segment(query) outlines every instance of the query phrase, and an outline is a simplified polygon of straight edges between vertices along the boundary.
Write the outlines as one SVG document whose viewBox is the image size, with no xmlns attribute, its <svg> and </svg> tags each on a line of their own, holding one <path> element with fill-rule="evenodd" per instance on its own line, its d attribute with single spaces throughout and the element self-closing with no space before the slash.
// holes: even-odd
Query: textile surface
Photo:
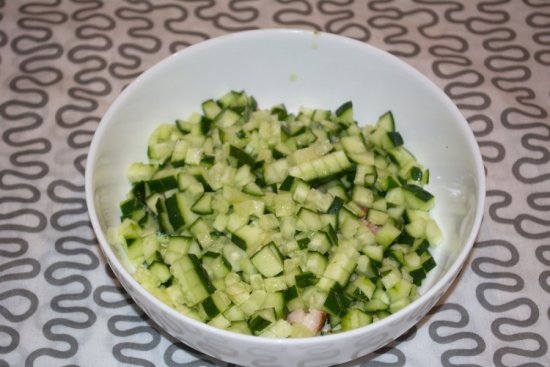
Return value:
<svg viewBox="0 0 550 367">
<path fill-rule="evenodd" d="M 480 147 L 487 175 L 487 198 L 484 221 L 469 260 L 451 289 L 420 323 L 389 345 L 346 366 L 550 366 L 550 315 L 550 37 L 550 0 L 241 0 L 140 0 L 110 1 L 88 0 L 0 0 L 0 366 L 229 366 L 225 363 L 200 354 L 155 328 L 115 280 L 101 254 L 89 221 L 84 196 L 84 170 L 89 144 L 104 112 L 124 87 L 146 69 L 176 51 L 213 37 L 243 30 L 265 28 L 294 28 L 324 31 L 355 38 L 392 53 L 429 77 L 451 97 L 468 121 Z"/>
</svg>

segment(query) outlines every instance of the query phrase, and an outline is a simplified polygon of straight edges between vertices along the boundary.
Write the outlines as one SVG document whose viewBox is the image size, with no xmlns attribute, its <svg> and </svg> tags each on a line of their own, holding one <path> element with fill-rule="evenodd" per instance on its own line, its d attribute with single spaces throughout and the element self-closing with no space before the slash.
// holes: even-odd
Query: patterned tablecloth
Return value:
<svg viewBox="0 0 550 367">
<path fill-rule="evenodd" d="M 115 1 L 85 0 L 0 0 L 0 366 L 228 366 L 224 362 L 201 355 L 156 329 L 118 285 L 102 256 L 89 222 L 84 197 L 84 167 L 91 138 L 103 113 L 122 88 L 147 68 L 177 50 L 218 35 L 249 29 L 289 27 L 325 31 L 356 38 L 388 51 L 425 73 L 453 99 L 469 122 L 481 148 L 488 178 L 486 215 L 472 254 L 454 286 L 420 323 L 390 345 L 347 366 L 550 366 L 550 0 L 237 0 L 137 0 Z"/>
</svg>

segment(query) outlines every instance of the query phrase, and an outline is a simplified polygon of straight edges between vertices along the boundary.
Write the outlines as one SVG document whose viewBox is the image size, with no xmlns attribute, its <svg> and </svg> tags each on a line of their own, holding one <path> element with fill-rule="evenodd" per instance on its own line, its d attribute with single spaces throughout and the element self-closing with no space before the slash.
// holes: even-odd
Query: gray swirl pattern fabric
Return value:
<svg viewBox="0 0 550 367">
<path fill-rule="evenodd" d="M 84 170 L 88 146 L 102 114 L 120 91 L 144 70 L 177 50 L 215 36 L 248 29 L 286 27 L 326 31 L 358 39 L 393 53 L 431 78 L 453 99 L 469 122 L 482 151 L 488 179 L 486 216 L 470 259 L 453 287 L 421 323 L 387 346 L 346 366 L 550 366 L 550 17 L 549 0 L 217 0 L 135 0 L 115 1 L 85 0 L 0 0 L 0 366 L 225 366 L 229 364 L 201 355 L 156 329 L 120 287 L 102 257 L 88 219 L 84 196 Z"/>
</svg>

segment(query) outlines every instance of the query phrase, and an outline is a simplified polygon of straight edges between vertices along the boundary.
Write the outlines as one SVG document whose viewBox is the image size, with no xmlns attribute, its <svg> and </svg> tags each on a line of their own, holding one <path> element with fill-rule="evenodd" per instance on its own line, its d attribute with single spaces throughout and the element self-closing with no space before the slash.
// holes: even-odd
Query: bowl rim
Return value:
<svg viewBox="0 0 550 367">
<path fill-rule="evenodd" d="M 120 271 L 113 270 L 117 276 L 121 275 L 137 292 L 162 311 L 191 325 L 222 337 L 228 337 L 250 345 L 304 346 L 316 344 L 321 340 L 328 343 L 341 339 L 354 339 L 369 330 L 381 329 L 408 315 L 409 311 L 439 293 L 443 294 L 454 281 L 470 253 L 481 226 L 485 206 L 486 182 L 482 156 L 474 135 L 466 120 L 452 100 L 429 78 L 411 65 L 387 51 L 383 50 L 368 43 L 344 36 L 326 32 L 289 28 L 264 28 L 235 32 L 204 40 L 180 50 L 162 59 L 143 72 L 127 85 L 113 100 L 102 117 L 93 135 L 89 148 L 85 170 L 85 192 L 88 214 L 100 248 L 110 267 L 116 266 Z M 248 38 L 260 38 L 267 35 L 307 37 L 311 35 L 324 38 L 331 42 L 341 43 L 349 47 L 361 47 L 403 69 L 436 93 L 437 97 L 461 124 L 473 156 L 477 176 L 475 193 L 477 202 L 472 223 L 472 228 L 459 254 L 447 271 L 415 300 L 400 310 L 383 319 L 359 328 L 339 333 L 302 338 L 267 338 L 251 335 L 245 335 L 215 327 L 182 314 L 148 292 L 129 272 L 115 254 L 100 225 L 94 198 L 94 169 L 100 142 L 108 127 L 111 117 L 132 91 L 137 88 L 153 74 L 167 63 L 191 53 L 201 52 L 202 48 L 210 48 L 224 42 L 244 40 Z M 425 316 L 433 306 L 420 315 Z"/>
</svg>

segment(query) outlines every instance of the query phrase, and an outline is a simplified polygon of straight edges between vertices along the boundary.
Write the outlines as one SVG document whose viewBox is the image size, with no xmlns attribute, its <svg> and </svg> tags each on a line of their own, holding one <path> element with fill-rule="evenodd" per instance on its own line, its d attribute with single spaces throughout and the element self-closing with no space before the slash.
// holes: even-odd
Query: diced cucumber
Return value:
<svg viewBox="0 0 550 367">
<path fill-rule="evenodd" d="M 347 172 L 351 168 L 351 164 L 346 154 L 342 151 L 335 151 L 312 161 L 304 162 L 289 168 L 289 172 L 292 176 L 300 178 L 306 181 L 321 181 L 330 177 L 339 177 Z"/>
<path fill-rule="evenodd" d="M 349 307 L 351 303 L 351 299 L 348 297 L 339 283 L 335 283 L 333 287 L 330 290 L 323 305 L 326 310 L 332 315 L 339 316 L 343 316 L 347 312 Z"/>
<path fill-rule="evenodd" d="M 344 103 L 336 109 L 335 113 L 336 115 L 339 120 L 348 124 L 352 124 L 354 122 L 353 107 L 353 102 L 349 101 Z"/>
<path fill-rule="evenodd" d="M 212 279 L 223 279 L 232 269 L 230 262 L 226 259 L 224 255 L 216 252 L 212 253 L 206 252 L 202 257 L 202 262 L 205 269 L 211 278 Z"/>
<path fill-rule="evenodd" d="M 402 231 L 390 222 L 386 222 L 378 231 L 376 235 L 376 240 L 378 244 L 384 248 L 386 248 L 397 239 L 401 232 Z"/>
<path fill-rule="evenodd" d="M 218 103 L 214 100 L 213 99 L 209 99 L 209 100 L 204 101 L 201 105 L 204 116 L 212 120 L 216 118 L 216 117 L 222 110 L 222 109 Z"/>
<path fill-rule="evenodd" d="M 430 193 L 421 187 L 417 185 L 412 184 L 408 184 L 403 186 L 403 190 L 406 202 L 409 208 L 414 209 L 418 209 L 428 211 L 433 208 L 434 204 L 434 196 Z"/>
<path fill-rule="evenodd" d="M 130 183 L 135 183 L 150 180 L 155 174 L 158 170 L 158 166 L 156 164 L 150 163 L 134 162 L 128 167 L 126 175 Z"/>
<path fill-rule="evenodd" d="M 444 233 L 430 213 L 436 201 L 427 188 L 430 173 L 405 146 L 404 136 L 398 131 L 391 111 L 382 114 L 374 126 L 359 127 L 351 100 L 334 110 L 303 107 L 293 114 L 282 104 L 260 110 L 256 100 L 243 91 L 231 90 L 217 99 L 204 100 L 199 111 L 175 120 L 173 124 L 159 124 L 147 142 L 148 161 L 133 163 L 126 172 L 131 188 L 127 196 L 120 201 L 121 223 L 115 237 L 125 248 L 136 278 L 152 294 L 180 312 L 215 327 L 245 334 L 279 338 L 312 336 L 349 330 L 367 325 L 402 309 L 417 297 L 419 286 L 436 264 L 430 249 L 442 241 Z M 318 331 L 285 320 L 290 312 L 320 311 L 327 320 Z"/>
<path fill-rule="evenodd" d="M 387 111 L 379 117 L 378 122 L 377 120 L 376 127 L 377 127 L 389 132 L 395 131 L 395 123 L 393 115 L 391 111 Z"/>
<path fill-rule="evenodd" d="M 211 282 L 207 273 L 204 269 L 199 259 L 194 254 L 188 254 L 182 256 L 171 265 L 170 269 L 173 276 L 180 282 L 184 295 L 186 304 L 191 307 L 205 300 L 215 289 Z"/>
<path fill-rule="evenodd" d="M 240 114 L 235 111 L 232 109 L 228 108 L 224 108 L 223 110 L 219 112 L 214 121 L 215 124 L 219 126 L 226 127 L 224 128 L 230 127 L 237 123 L 240 119 L 241 118 Z"/>
<path fill-rule="evenodd" d="M 214 199 L 214 195 L 210 192 L 206 192 L 201 195 L 201 197 L 192 205 L 191 210 L 195 213 L 202 215 L 212 214 L 213 212 L 213 206 L 212 204 Z"/>
<path fill-rule="evenodd" d="M 274 309 L 272 308 L 263 308 L 254 312 L 254 314 L 250 317 L 248 325 L 253 334 L 259 334 L 267 327 L 276 321 L 277 317 Z"/>
<path fill-rule="evenodd" d="M 354 298 L 362 300 L 367 299 L 365 300 L 371 299 L 376 289 L 376 284 L 369 278 L 364 275 L 359 275 L 356 279 L 351 282 L 350 283 L 347 288 L 347 292 Z"/>
<path fill-rule="evenodd" d="M 369 314 L 359 309 L 355 308 L 350 308 L 343 316 L 341 320 L 342 328 L 343 331 L 355 329 L 372 323 L 373 319 L 372 315 Z"/>
<path fill-rule="evenodd" d="M 283 271 L 283 260 L 279 251 L 274 243 L 270 243 L 261 249 L 255 254 L 251 257 L 251 261 L 261 274 L 267 277 L 271 277 L 275 276 L 279 274 Z"/>
</svg>

